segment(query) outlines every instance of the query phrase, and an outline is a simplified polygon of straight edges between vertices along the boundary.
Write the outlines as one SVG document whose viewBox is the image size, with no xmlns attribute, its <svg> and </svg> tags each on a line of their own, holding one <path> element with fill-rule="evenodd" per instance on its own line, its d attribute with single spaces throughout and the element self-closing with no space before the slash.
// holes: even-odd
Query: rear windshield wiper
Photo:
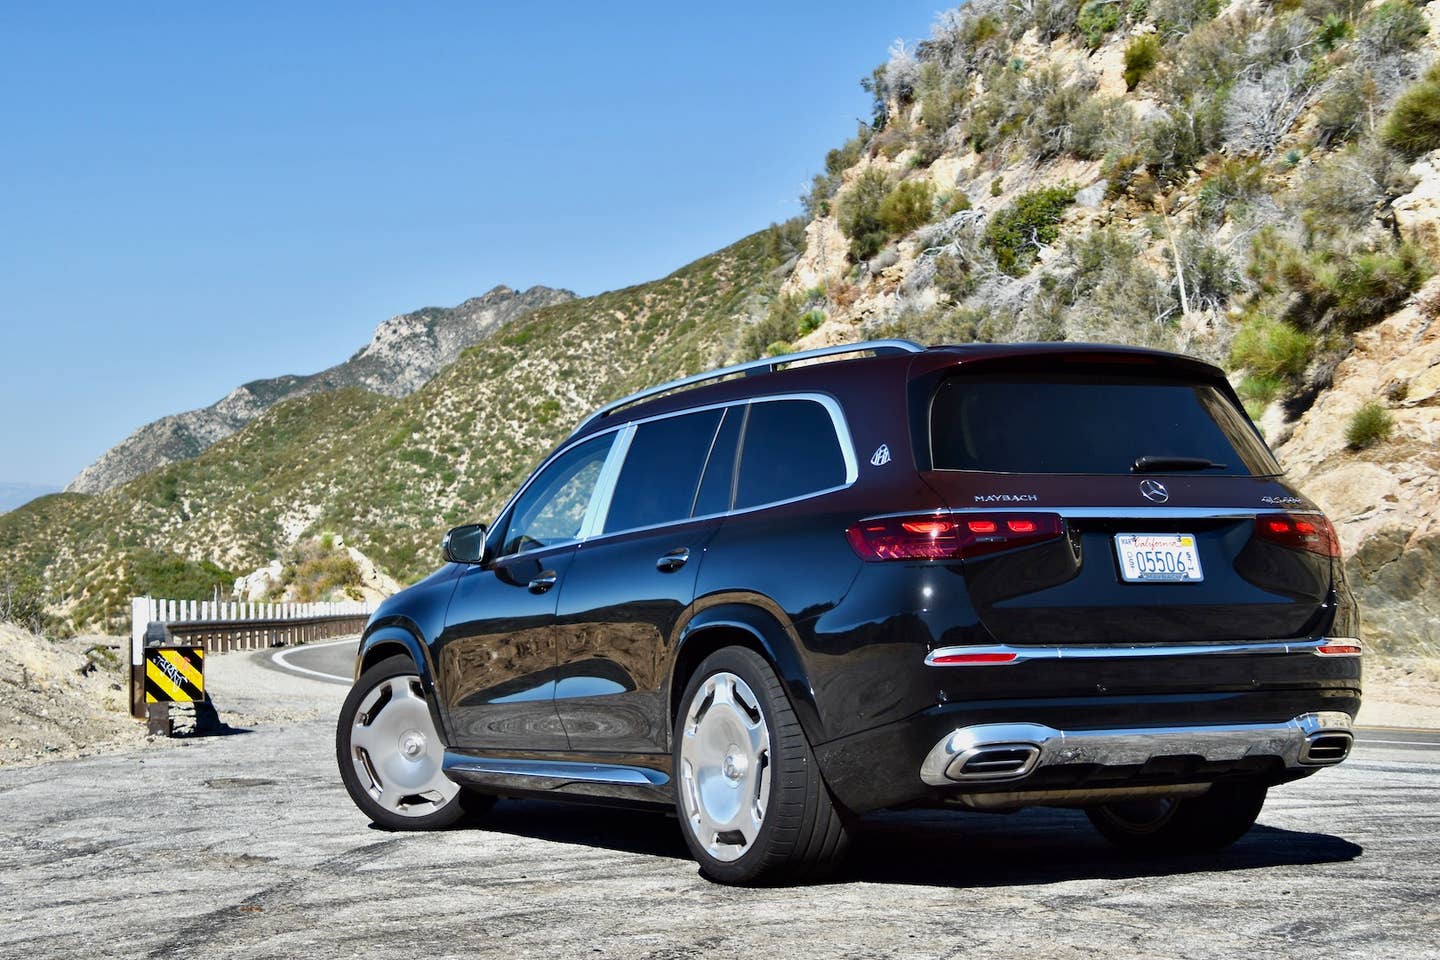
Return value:
<svg viewBox="0 0 1440 960">
<path fill-rule="evenodd" d="M 1213 469 L 1226 469 L 1228 465 L 1212 461 L 1206 458 L 1177 456 L 1159 456 L 1147 455 L 1137 457 L 1132 465 L 1131 470 L 1136 473 L 1167 471 L 1193 471 Z"/>
</svg>

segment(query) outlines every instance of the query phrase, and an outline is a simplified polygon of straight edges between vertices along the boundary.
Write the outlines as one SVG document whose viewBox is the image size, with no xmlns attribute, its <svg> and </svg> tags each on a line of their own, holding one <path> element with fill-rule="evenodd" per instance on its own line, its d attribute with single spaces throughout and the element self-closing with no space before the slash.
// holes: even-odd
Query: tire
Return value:
<svg viewBox="0 0 1440 960">
<path fill-rule="evenodd" d="M 1231 845 L 1253 826 L 1268 794 L 1266 786 L 1249 784 L 1217 784 L 1204 794 L 1183 798 L 1165 798 L 1104 805 L 1086 809 L 1087 816 L 1099 832 L 1114 844 L 1132 853 L 1174 854 L 1214 851 Z"/>
<path fill-rule="evenodd" d="M 763 657 L 745 648 L 728 646 L 704 659 L 687 685 L 675 722 L 673 772 L 681 831 L 704 876 L 716 882 L 739 885 L 760 885 L 822 879 L 842 861 L 850 837 L 839 810 L 820 774 L 813 752 L 776 674 Z"/>
<path fill-rule="evenodd" d="M 469 814 L 484 812 L 495 799 L 471 792 L 445 777 L 442 771 L 444 747 L 436 731 L 414 662 L 407 656 L 397 654 L 371 667 L 360 676 L 342 705 L 337 726 L 336 751 L 342 781 L 356 806 L 379 826 L 395 830 L 432 830 L 451 826 Z"/>
</svg>

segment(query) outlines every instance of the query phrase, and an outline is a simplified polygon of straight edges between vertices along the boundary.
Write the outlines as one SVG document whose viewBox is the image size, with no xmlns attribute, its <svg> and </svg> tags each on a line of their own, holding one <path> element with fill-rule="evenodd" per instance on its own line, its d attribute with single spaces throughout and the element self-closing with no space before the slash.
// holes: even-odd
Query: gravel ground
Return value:
<svg viewBox="0 0 1440 960">
<path fill-rule="evenodd" d="M 232 736 L 167 741 L 103 756 L 0 771 L 0 957 L 166 957 L 190 953 L 222 958 L 318 957 L 705 957 L 1026 958 L 1161 957 L 1440 958 L 1440 812 L 1433 802 L 1440 784 L 1436 750 L 1364 744 L 1346 765 L 1274 791 L 1257 827 L 1226 855 L 1146 861 L 1117 855 L 1072 811 L 1033 810 L 1010 816 L 914 813 L 869 817 L 848 871 L 834 884 L 778 890 L 737 890 L 709 884 L 687 857 L 674 820 L 665 816 L 536 802 L 503 801 L 481 824 L 437 834 L 391 834 L 372 828 L 345 797 L 334 767 L 332 718 L 344 687 L 274 674 L 250 656 L 233 655 L 213 661 L 209 680 Z"/>
</svg>

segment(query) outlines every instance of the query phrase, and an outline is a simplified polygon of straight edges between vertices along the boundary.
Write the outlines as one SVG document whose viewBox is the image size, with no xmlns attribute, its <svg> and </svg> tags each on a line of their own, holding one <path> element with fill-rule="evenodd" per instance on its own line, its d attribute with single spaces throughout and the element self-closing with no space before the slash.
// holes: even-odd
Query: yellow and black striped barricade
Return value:
<svg viewBox="0 0 1440 960">
<path fill-rule="evenodd" d="M 158 646 L 145 649 L 145 666 L 144 690 L 146 704 L 202 702 L 205 698 L 204 685 L 204 651 L 202 646 Z"/>
</svg>

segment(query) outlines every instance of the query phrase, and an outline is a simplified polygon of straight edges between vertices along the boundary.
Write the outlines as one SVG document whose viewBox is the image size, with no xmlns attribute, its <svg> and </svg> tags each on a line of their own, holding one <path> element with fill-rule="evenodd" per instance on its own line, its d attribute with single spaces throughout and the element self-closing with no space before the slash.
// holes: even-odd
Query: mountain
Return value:
<svg viewBox="0 0 1440 960">
<path fill-rule="evenodd" d="M 639 386 L 762 354 L 885 335 L 928 341 L 1102 340 L 1175 349 L 1226 365 L 1251 414 L 1294 477 L 1336 521 L 1370 642 L 1381 651 L 1434 653 L 1440 646 L 1440 462 L 1435 441 L 1440 393 L 1440 83 L 1440 3 L 1345 0 L 972 1 L 939 16 L 928 39 L 896 47 L 864 85 L 874 95 L 873 119 L 825 157 L 800 220 L 759 232 L 654 282 L 538 309 L 477 344 L 415 393 L 397 398 L 351 388 L 289 398 L 191 461 L 173 464 L 102 494 L 48 496 L 0 518 L 0 574 L 40 580 L 54 614 L 77 626 L 119 622 L 131 591 L 185 589 L 259 566 L 302 538 L 334 531 L 403 582 L 435 566 L 439 533 L 457 521 L 489 518 L 516 481 L 591 408 Z"/>
<path fill-rule="evenodd" d="M 536 286 L 519 293 L 503 285 L 452 308 L 431 307 L 389 319 L 377 328 L 371 342 L 342 363 L 308 376 L 289 375 L 245 383 L 209 407 L 168 416 L 141 427 L 86 468 L 64 489 L 72 493 L 100 493 L 166 464 L 191 459 L 220 440 L 240 430 L 267 409 L 285 399 L 317 392 L 354 387 L 389 396 L 404 396 L 419 388 L 466 349 L 530 310 L 572 299 L 571 292 Z"/>
<path fill-rule="evenodd" d="M 15 509 L 36 498 L 48 494 L 56 492 L 55 487 L 15 482 L 0 482 L 0 513 Z"/>
<path fill-rule="evenodd" d="M 509 490 L 565 432 L 602 400 L 726 360 L 751 321 L 763 315 L 797 250 L 799 230 L 772 227 L 654 282 L 535 309 L 478 343 L 416 392 L 396 398 L 352 387 L 298 395 L 268 408 L 244 428 L 191 459 L 170 464 L 99 495 L 67 493 L 46 497 L 0 519 L 0 580 L 41 581 L 55 617 L 75 627 L 122 628 L 132 593 L 209 596 L 308 537 L 333 532 L 400 580 L 414 579 L 438 565 L 440 536 L 449 524 L 492 516 Z"/>
</svg>

